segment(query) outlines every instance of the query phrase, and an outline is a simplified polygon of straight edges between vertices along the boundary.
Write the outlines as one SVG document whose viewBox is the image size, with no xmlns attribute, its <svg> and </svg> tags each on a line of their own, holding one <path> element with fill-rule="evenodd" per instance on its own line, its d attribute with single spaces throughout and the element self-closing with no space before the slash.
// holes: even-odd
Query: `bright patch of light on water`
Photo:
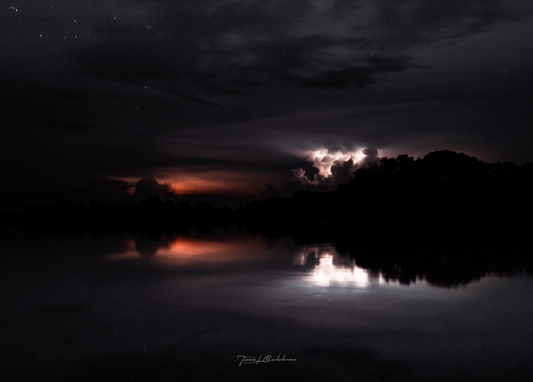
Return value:
<svg viewBox="0 0 533 382">
<path fill-rule="evenodd" d="M 333 247 L 326 246 L 326 247 L 317 246 L 313 247 L 305 247 L 294 256 L 294 264 L 304 266 L 311 268 L 305 277 L 305 281 L 311 285 L 326 286 L 331 286 L 335 285 L 344 286 L 353 286 L 361 288 L 366 288 L 369 284 L 369 277 L 367 272 L 361 268 L 356 266 L 355 261 L 348 257 L 341 256 L 335 251 Z"/>
</svg>

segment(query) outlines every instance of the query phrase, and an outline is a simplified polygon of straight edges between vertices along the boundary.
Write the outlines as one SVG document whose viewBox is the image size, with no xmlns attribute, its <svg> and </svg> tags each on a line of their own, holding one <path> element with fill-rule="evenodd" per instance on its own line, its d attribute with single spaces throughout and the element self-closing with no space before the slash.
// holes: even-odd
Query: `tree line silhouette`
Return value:
<svg viewBox="0 0 533 382">
<path fill-rule="evenodd" d="M 477 273 L 483 273 L 498 263 L 498 268 L 511 272 L 517 268 L 507 263 L 519 259 L 521 268 L 531 269 L 533 241 L 533 164 L 487 163 L 465 154 L 445 150 L 430 153 L 418 159 L 404 155 L 393 158 L 381 158 L 378 164 L 357 169 L 350 180 L 330 192 L 297 191 L 291 198 L 273 197 L 253 201 L 234 210 L 228 207 L 216 208 L 206 202 L 191 206 L 188 201 L 163 201 L 157 195 L 129 204 L 90 201 L 89 205 L 64 200 L 53 204 L 30 205 L 20 214 L 4 215 L 4 220 L 17 220 L 31 230 L 73 233 L 90 230 L 93 234 L 122 231 L 135 231 L 154 238 L 163 233 L 169 234 L 190 229 L 208 231 L 215 226 L 228 227 L 234 225 L 251 233 L 273 237 L 292 236 L 298 243 L 333 242 L 339 253 L 354 257 L 359 265 L 367 269 L 385 272 L 392 278 L 402 278 L 406 281 L 415 279 L 420 269 L 437 269 L 433 276 L 437 283 L 443 264 L 448 269 L 474 267 Z"/>
</svg>

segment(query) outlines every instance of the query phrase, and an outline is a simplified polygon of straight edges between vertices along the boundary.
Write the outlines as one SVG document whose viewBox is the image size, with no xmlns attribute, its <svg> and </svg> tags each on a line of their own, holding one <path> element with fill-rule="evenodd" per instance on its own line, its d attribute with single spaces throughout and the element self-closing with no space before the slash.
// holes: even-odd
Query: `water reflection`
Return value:
<svg viewBox="0 0 533 382">
<path fill-rule="evenodd" d="M 192 265 L 208 267 L 220 264 L 234 263 L 247 264 L 263 264 L 277 262 L 294 271 L 304 271 L 304 275 L 299 280 L 310 285 L 327 286 L 339 286 L 364 288 L 369 285 L 369 275 L 368 271 L 356 265 L 355 260 L 347 256 L 340 255 L 333 245 L 324 244 L 306 245 L 297 245 L 289 238 L 274 240 L 259 236 L 233 233 L 226 236 L 214 234 L 210 235 L 200 235 L 192 233 L 186 236 L 150 238 L 139 236 L 132 239 L 130 243 L 130 250 L 112 258 L 114 259 L 135 258 L 149 258 L 158 263 Z"/>
<path fill-rule="evenodd" d="M 280 261 L 290 267 L 292 257 L 293 271 L 305 270 L 305 276 L 300 280 L 312 285 L 327 286 L 349 286 L 363 288 L 369 286 L 369 276 L 368 271 L 356 265 L 355 260 L 349 257 L 340 255 L 332 245 L 323 244 L 295 246 L 290 239 L 286 238 L 275 241 L 258 236 L 245 234 L 228 237 L 213 235 L 193 235 L 170 238 L 165 236 L 157 238 L 136 237 L 132 243 L 134 250 L 122 254 L 119 258 L 141 256 L 145 258 L 152 258 L 156 261 L 171 264 L 202 264 L 210 266 L 222 263 L 262 263 L 274 261 Z"/>
<path fill-rule="evenodd" d="M 451 288 L 472 283 L 490 275 L 509 276 L 524 269 L 524 265 L 510 261 L 498 262 L 491 258 L 463 258 L 459 255 L 452 257 L 454 261 L 444 261 L 438 256 L 403 257 L 392 254 L 388 255 L 367 253 L 357 247 L 351 248 L 337 244 L 295 242 L 292 237 L 279 237 L 275 238 L 257 234 L 251 234 L 234 227 L 230 229 L 215 229 L 208 234 L 194 231 L 168 233 L 157 236 L 128 235 L 124 238 L 129 249 L 109 257 L 111 259 L 143 259 L 154 264 L 191 266 L 204 268 L 237 265 L 258 267 L 275 264 L 288 268 L 292 272 L 300 272 L 305 275 L 300 279 L 310 285 L 366 288 L 371 285 L 400 285 L 407 286 L 419 283 L 427 283 L 432 286 Z"/>
<path fill-rule="evenodd" d="M 345 256 L 341 256 L 332 246 L 314 246 L 306 247 L 294 255 L 294 264 L 311 267 L 310 275 L 305 280 L 315 285 L 324 286 L 340 285 L 338 286 L 354 286 L 363 288 L 369 286 L 369 279 L 368 272 L 356 265 L 355 260 Z"/>
<path fill-rule="evenodd" d="M 156 255 L 159 250 L 161 246 L 158 239 L 149 238 L 140 236 L 134 240 L 135 251 L 142 256 L 147 257 L 152 257 Z"/>
<path fill-rule="evenodd" d="M 0 311 L 1 360 L 0 380 L 41 380 L 60 381 L 83 380 L 181 380 L 292 381 L 298 376 L 308 380 L 350 381 L 356 376 L 365 381 L 532 380 L 531 358 L 533 281 L 525 277 L 502 279 L 491 277 L 458 289 L 430 288 L 430 280 L 449 263 L 430 270 L 394 264 L 388 268 L 376 260 L 370 263 L 343 254 L 330 244 L 299 243 L 289 237 L 269 238 L 244 232 L 215 230 L 208 235 L 195 232 L 149 237 L 131 234 L 63 238 L 43 235 L 9 234 L 0 237 L 0 304 L 7 308 Z M 236 355 L 241 354 L 256 356 L 262 354 L 295 356 L 298 361 L 289 365 L 252 365 L 239 369 Z M 420 275 L 429 281 L 408 287 L 395 283 L 395 289 L 381 283 L 387 275 Z M 448 267 L 447 282 L 471 280 L 480 270 L 463 268 L 464 278 L 449 278 L 451 272 Z"/>
<path fill-rule="evenodd" d="M 155 263 L 159 263 L 171 265 L 199 265 L 206 267 L 219 264 L 236 263 L 253 263 L 269 261 L 286 260 L 289 256 L 289 252 L 285 245 L 288 239 L 275 244 L 261 236 L 252 235 L 236 230 L 215 230 L 209 234 L 193 232 L 148 237 L 140 235 L 136 235 L 128 238 L 128 250 L 107 257 L 114 260 L 127 259 L 145 259 Z M 285 248 L 285 250 L 280 250 L 280 245 Z"/>
</svg>

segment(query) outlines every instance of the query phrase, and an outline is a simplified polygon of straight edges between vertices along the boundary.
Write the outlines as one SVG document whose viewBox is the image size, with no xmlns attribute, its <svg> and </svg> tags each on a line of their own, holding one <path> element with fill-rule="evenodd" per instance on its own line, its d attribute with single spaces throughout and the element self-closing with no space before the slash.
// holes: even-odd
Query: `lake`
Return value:
<svg viewBox="0 0 533 382">
<path fill-rule="evenodd" d="M 191 231 L 149 238 L 135 233 L 66 236 L 25 231 L 22 227 L 8 227 L 0 232 L 0 287 L 1 295 L 0 328 L 0 381 L 93 381 L 270 380 L 343 381 L 524 381 L 533 379 L 533 278 L 522 271 L 511 275 L 490 273 L 451 287 L 441 287 L 420 277 L 408 283 L 384 277 L 382 273 L 361 268 L 352 258 L 340 255 L 330 242 L 298 243 L 290 237 L 270 238 L 245 232 L 235 227 L 204 232 Z"/>
</svg>

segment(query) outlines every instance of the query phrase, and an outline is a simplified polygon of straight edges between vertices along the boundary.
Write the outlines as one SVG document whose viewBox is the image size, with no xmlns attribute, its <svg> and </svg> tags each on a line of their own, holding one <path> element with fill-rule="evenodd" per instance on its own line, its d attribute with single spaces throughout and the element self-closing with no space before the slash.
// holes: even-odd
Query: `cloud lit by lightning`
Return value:
<svg viewBox="0 0 533 382">
<path fill-rule="evenodd" d="M 307 157 L 308 160 L 313 162 L 313 166 L 319 170 L 318 176 L 319 175 L 327 177 L 332 175 L 332 167 L 342 165 L 343 162 L 352 161 L 356 163 L 363 159 L 365 155 L 362 150 L 360 151 L 333 151 L 326 149 L 316 150 L 310 151 Z"/>
<path fill-rule="evenodd" d="M 374 148 L 358 149 L 354 150 L 342 147 L 332 149 L 320 148 L 304 151 L 300 153 L 307 161 L 313 163 L 313 167 L 319 171 L 311 179 L 306 175 L 306 171 L 302 168 L 292 169 L 292 180 L 287 183 L 284 188 L 279 188 L 274 184 L 267 184 L 264 192 L 259 196 L 262 198 L 273 196 L 279 196 L 290 197 L 294 192 L 303 190 L 310 191 L 332 191 L 340 184 L 349 180 L 358 168 L 371 166 L 379 164 L 378 150 Z"/>
<path fill-rule="evenodd" d="M 318 168 L 318 173 L 314 175 L 313 180 L 310 180 L 302 168 L 293 170 L 293 177 L 297 182 L 301 182 L 303 185 L 310 186 L 314 185 L 323 189 L 332 189 L 342 182 L 346 181 L 352 176 L 354 171 L 359 167 L 374 164 L 378 159 L 378 153 L 377 149 L 369 148 L 362 150 L 356 150 L 354 151 L 348 150 L 342 149 L 319 149 L 307 151 L 305 154 L 308 161 L 313 163 L 313 167 Z"/>
</svg>

